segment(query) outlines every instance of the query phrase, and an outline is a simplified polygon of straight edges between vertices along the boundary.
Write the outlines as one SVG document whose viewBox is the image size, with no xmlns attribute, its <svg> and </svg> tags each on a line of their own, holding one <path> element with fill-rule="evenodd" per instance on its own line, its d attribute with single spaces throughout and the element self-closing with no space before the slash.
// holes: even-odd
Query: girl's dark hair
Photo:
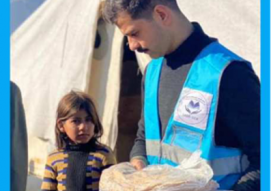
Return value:
<svg viewBox="0 0 271 191">
<path fill-rule="evenodd" d="M 56 141 L 58 149 L 62 149 L 66 147 L 67 142 L 65 139 L 66 135 L 59 131 L 58 122 L 64 121 L 73 116 L 77 112 L 81 110 L 85 110 L 87 114 L 91 117 L 92 123 L 95 125 L 94 134 L 90 142 L 91 142 L 95 145 L 93 146 L 98 146 L 102 144 L 97 140 L 102 136 L 103 132 L 103 128 L 98 116 L 97 111 L 93 102 L 89 96 L 85 93 L 77 91 L 71 91 L 71 92 L 64 96 L 60 101 L 58 105 L 57 112 L 57 116 L 56 120 L 55 131 Z"/>
<path fill-rule="evenodd" d="M 164 5 L 172 9 L 172 10 L 179 11 L 179 8 L 177 4 L 176 0 L 105 0 L 105 1 L 102 8 L 102 14 L 105 20 L 110 23 L 116 23 L 117 18 L 119 13 L 124 11 L 128 13 L 131 17 L 132 19 L 136 19 L 143 18 L 147 19 L 151 18 L 154 7 L 159 4 Z"/>
</svg>

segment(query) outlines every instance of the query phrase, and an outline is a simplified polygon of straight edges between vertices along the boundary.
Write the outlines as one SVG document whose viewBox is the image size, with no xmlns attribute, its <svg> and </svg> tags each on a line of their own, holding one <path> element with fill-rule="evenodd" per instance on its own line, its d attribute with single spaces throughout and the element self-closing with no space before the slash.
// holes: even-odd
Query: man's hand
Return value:
<svg viewBox="0 0 271 191">
<path fill-rule="evenodd" d="M 136 170 L 140 170 L 146 167 L 147 166 L 145 162 L 143 160 L 136 158 L 132 159 L 131 162 L 132 166 L 134 166 Z"/>
</svg>

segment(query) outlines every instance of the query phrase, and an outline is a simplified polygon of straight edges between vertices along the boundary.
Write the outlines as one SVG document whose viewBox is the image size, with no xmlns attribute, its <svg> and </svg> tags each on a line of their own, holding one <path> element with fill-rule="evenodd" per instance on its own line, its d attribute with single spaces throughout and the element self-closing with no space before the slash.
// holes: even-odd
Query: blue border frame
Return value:
<svg viewBox="0 0 271 191">
<path fill-rule="evenodd" d="M 9 1 L 2 1 L 0 8 L 0 20 L 1 25 L 0 36 L 0 49 L 1 55 L 0 72 L 1 70 L 0 80 L 1 94 L 0 92 L 1 108 L 0 112 L 1 120 L 1 142 L 5 144 L 1 148 L 1 156 L 0 160 L 2 172 L 0 174 L 1 185 L 1 189 L 6 191 L 10 190 L 10 82 L 9 84 L 10 78 L 10 39 L 10 16 Z"/>
<path fill-rule="evenodd" d="M 261 190 L 266 191 L 270 190 L 270 0 L 261 0 Z"/>
<path fill-rule="evenodd" d="M 266 191 L 270 190 L 270 0 L 261 0 L 261 152 L 261 190 Z M 1 58 L 0 71 L 2 71 L 1 76 L 0 85 L 1 89 L 0 100 L 4 100 L 2 102 L 1 109 L 2 127 L 1 131 L 3 136 L 1 137 L 4 144 L 1 151 L 1 157 L 0 159 L 3 172 L 0 175 L 0 179 L 2 183 L 1 189 L 6 191 L 10 190 L 10 103 L 10 70 L 9 66 L 10 60 L 10 13 L 10 1 L 2 1 L 2 5 L 0 8 L 0 18 L 2 27 L 0 31 L 0 42 Z"/>
</svg>

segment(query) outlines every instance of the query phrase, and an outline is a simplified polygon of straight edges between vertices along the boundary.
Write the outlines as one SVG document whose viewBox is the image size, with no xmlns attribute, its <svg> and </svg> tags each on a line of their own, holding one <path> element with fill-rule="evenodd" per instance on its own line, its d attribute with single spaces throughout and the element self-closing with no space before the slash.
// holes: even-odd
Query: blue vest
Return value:
<svg viewBox="0 0 271 191">
<path fill-rule="evenodd" d="M 239 149 L 226 147 L 216 146 L 214 138 L 216 115 L 218 102 L 220 81 L 223 72 L 228 65 L 234 60 L 244 60 L 228 50 L 217 42 L 213 42 L 202 50 L 202 51 L 193 62 L 173 113 L 170 118 L 164 135 L 161 139 L 160 133 L 158 113 L 158 92 L 159 80 L 164 57 L 153 60 L 148 66 L 145 81 L 145 90 L 144 111 L 145 129 L 147 160 L 149 164 L 167 164 L 175 166 L 181 163 L 184 158 L 188 158 L 194 151 L 198 150 L 202 151 L 201 157 L 206 160 L 214 171 L 214 175 L 213 179 L 217 181 L 220 185 L 220 189 L 230 189 L 240 177 L 248 165 L 245 155 Z"/>
</svg>

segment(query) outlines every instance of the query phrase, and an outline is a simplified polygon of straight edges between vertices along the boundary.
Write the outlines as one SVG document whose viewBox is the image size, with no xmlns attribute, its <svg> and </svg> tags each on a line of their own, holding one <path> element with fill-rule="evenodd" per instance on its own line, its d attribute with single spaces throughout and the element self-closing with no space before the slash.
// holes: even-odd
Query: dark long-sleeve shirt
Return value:
<svg viewBox="0 0 271 191">
<path fill-rule="evenodd" d="M 250 164 L 244 175 L 234 187 L 234 191 L 255 191 L 260 190 L 260 181 L 259 177 L 260 161 L 260 83 L 258 78 L 250 67 L 243 62 L 238 61 L 234 61 L 235 63 L 230 64 L 223 73 L 220 85 L 218 106 L 217 115 L 215 126 L 215 143 L 220 146 L 232 147 L 241 149 L 248 157 Z M 175 51 L 165 57 L 160 77 L 158 102 L 161 135 L 164 135 L 169 119 L 173 112 L 187 75 L 192 64 L 197 55 L 208 45 L 217 40 L 207 36 L 198 24 L 194 23 L 194 31 Z M 145 134 L 144 113 L 143 108 L 135 143 L 130 155 L 131 158 L 139 156 L 146 156 Z M 142 89 L 142 109 L 144 106 L 144 80 L 143 78 Z"/>
<path fill-rule="evenodd" d="M 11 136 L 10 134 L 11 142 L 11 146 L 10 175 L 11 180 L 10 189 L 12 191 L 25 191 L 27 184 L 28 162 L 28 154 L 27 133 L 27 129 L 26 125 L 25 114 L 22 97 L 21 92 L 19 88 L 15 83 L 11 82 L 10 103 L 10 116 L 11 116 L 10 120 Z"/>
</svg>

